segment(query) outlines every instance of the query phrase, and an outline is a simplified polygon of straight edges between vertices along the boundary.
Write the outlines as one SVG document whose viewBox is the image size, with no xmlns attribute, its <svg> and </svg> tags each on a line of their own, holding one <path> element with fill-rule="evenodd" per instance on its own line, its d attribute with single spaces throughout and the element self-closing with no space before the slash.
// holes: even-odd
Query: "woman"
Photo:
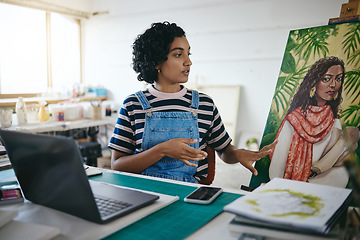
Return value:
<svg viewBox="0 0 360 240">
<path fill-rule="evenodd" d="M 341 162 L 339 158 L 346 150 L 346 146 L 342 146 L 336 153 L 331 152 L 331 157 L 327 156 L 325 160 L 321 159 L 326 155 L 339 139 L 341 132 L 341 126 L 338 116 L 339 106 L 342 100 L 341 96 L 345 74 L 345 70 L 343 61 L 336 57 L 327 57 L 319 60 L 309 69 L 292 101 L 286 116 L 283 121 L 276 136 L 278 143 L 270 156 L 271 160 L 269 171 L 270 179 L 277 177 L 302 181 L 306 181 L 344 187 L 348 184 L 348 175 L 345 168 L 341 166 Z M 326 164 L 326 167 L 318 168 Z"/>
<path fill-rule="evenodd" d="M 269 154 L 270 145 L 258 152 L 254 152 L 236 148 L 231 144 L 231 140 L 225 129 L 215 104 L 209 96 L 185 88 L 182 84 L 187 82 L 192 63 L 190 59 L 190 46 L 183 30 L 174 23 L 163 22 L 154 24 L 142 34 L 138 36 L 133 45 L 133 68 L 138 74 L 138 80 L 147 82 L 150 86 L 144 91 L 140 91 L 127 97 L 120 111 L 116 126 L 108 147 L 112 149 L 111 169 L 188 182 L 196 182 L 205 178 L 207 174 L 207 153 L 204 151 L 207 145 L 216 150 L 221 158 L 227 163 L 241 163 L 256 175 L 257 171 L 251 164 Z"/>
</svg>

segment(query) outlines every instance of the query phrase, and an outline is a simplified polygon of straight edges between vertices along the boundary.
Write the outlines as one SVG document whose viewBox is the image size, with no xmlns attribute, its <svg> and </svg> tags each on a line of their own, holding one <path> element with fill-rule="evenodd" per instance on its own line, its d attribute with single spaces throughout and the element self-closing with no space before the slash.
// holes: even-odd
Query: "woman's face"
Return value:
<svg viewBox="0 0 360 240">
<path fill-rule="evenodd" d="M 319 107 L 320 106 L 324 106 L 326 102 L 326 101 L 330 101 L 334 99 L 334 97 L 341 93 L 338 93 L 338 92 L 341 86 L 344 73 L 343 72 L 341 65 L 333 65 L 335 66 L 331 66 L 328 70 L 321 78 L 317 83 L 316 88 L 316 99 Z"/>
<path fill-rule="evenodd" d="M 190 53 L 190 47 L 186 37 L 176 37 L 170 46 L 169 54 L 167 56 L 168 59 L 157 67 L 158 71 L 159 69 L 158 80 L 155 84 L 156 88 L 161 91 L 171 92 L 180 91 L 180 83 L 187 83 L 189 74 L 192 63 L 189 57 Z"/>
</svg>

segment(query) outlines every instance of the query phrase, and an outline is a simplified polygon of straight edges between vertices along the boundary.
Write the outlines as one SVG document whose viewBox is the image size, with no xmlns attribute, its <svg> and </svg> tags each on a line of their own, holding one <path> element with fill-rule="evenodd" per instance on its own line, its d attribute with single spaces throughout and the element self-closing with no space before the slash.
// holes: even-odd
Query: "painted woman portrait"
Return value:
<svg viewBox="0 0 360 240">
<path fill-rule="evenodd" d="M 293 98 L 289 108 L 280 126 L 276 136 L 278 142 L 270 155 L 271 163 L 270 162 L 269 175 L 270 179 L 277 177 L 342 187 L 346 187 L 349 178 L 346 169 L 342 164 L 347 148 L 346 144 L 337 144 L 342 134 L 342 129 L 339 117 L 339 106 L 342 101 L 342 93 L 345 74 L 344 62 L 338 58 L 333 56 L 322 58 L 315 62 L 308 71 Z"/>
</svg>

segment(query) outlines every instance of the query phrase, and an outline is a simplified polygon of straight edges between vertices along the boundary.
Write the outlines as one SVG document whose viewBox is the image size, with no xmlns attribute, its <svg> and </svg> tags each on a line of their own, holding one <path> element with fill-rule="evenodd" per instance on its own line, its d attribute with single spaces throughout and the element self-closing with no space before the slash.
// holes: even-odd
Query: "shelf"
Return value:
<svg viewBox="0 0 360 240">
<path fill-rule="evenodd" d="M 40 104 L 38 103 L 45 100 L 47 103 L 48 104 L 54 104 L 65 101 L 69 101 L 71 100 L 75 102 L 98 100 L 105 101 L 103 100 L 107 100 L 107 97 L 104 96 L 100 97 L 89 97 L 69 98 L 54 98 L 38 97 L 34 97 L 24 98 L 24 102 L 27 104 Z M 16 103 L 19 100 L 16 98 L 8 98 L 6 99 L 0 99 L 0 107 L 15 107 Z"/>
<path fill-rule="evenodd" d="M 60 121 L 40 122 L 30 123 L 23 125 L 14 125 L 8 128 L 4 128 L 7 130 L 11 130 L 27 132 L 36 133 L 48 132 L 65 131 L 75 129 L 91 127 L 99 126 L 104 125 L 111 125 L 115 126 L 117 116 L 114 116 L 109 117 L 105 117 L 102 119 L 97 120 L 89 119 L 82 119 L 70 121 Z"/>
</svg>

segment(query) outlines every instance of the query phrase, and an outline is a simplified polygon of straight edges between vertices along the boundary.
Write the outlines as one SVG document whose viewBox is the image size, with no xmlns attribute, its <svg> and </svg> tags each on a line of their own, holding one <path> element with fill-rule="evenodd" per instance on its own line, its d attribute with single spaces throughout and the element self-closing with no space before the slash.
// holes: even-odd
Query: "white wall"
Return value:
<svg viewBox="0 0 360 240">
<path fill-rule="evenodd" d="M 185 30 L 192 49 L 192 66 L 189 82 L 194 82 L 197 76 L 200 84 L 238 84 L 242 85 L 238 134 L 253 132 L 262 135 L 267 118 L 289 31 L 295 29 L 323 25 L 327 25 L 329 18 L 339 17 L 342 2 L 347 1 L 327 0 L 199 0 L 170 1 L 166 0 L 87 0 L 81 0 L 83 10 L 100 11 L 110 11 L 105 15 L 99 15 L 83 21 L 83 79 L 86 84 L 101 85 L 110 91 L 110 97 L 121 104 L 124 98 L 129 94 L 144 87 L 143 83 L 137 82 L 135 74 L 131 67 L 131 46 L 136 36 L 149 27 L 151 23 L 164 20 L 175 22 Z"/>
</svg>

